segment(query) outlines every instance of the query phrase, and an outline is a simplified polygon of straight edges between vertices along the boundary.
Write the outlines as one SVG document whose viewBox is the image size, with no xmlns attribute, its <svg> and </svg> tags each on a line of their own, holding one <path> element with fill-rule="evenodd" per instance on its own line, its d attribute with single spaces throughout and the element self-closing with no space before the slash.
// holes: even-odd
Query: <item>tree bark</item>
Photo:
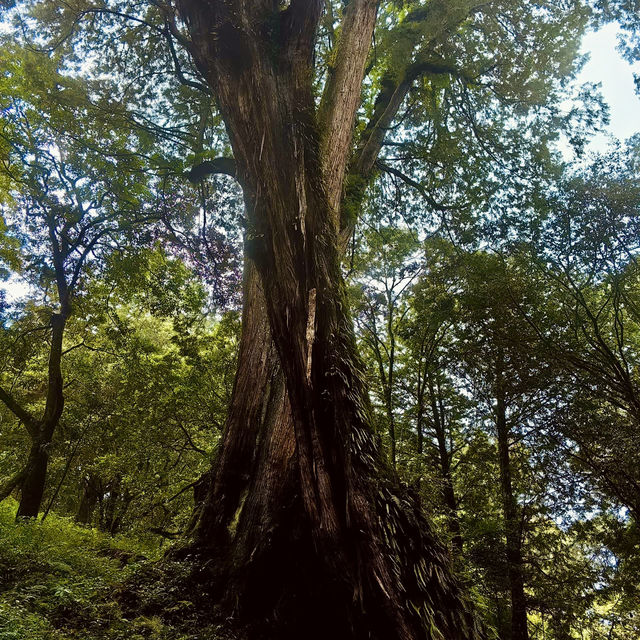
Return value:
<svg viewBox="0 0 640 640">
<path fill-rule="evenodd" d="M 243 346 L 230 417 L 218 464 L 197 530 L 198 541 L 223 553 L 216 566 L 227 579 L 226 605 L 245 618 L 264 621 L 255 637 L 328 637 L 417 639 L 436 637 L 436 629 L 447 638 L 476 638 L 480 633 L 451 572 L 446 551 L 434 538 L 417 505 L 386 466 L 373 437 L 368 400 L 341 273 L 337 217 L 333 204 L 339 182 L 327 175 L 315 111 L 311 62 L 322 2 L 294 0 L 282 11 L 268 2 L 197 3 L 185 0 L 178 5 L 190 32 L 195 59 L 215 93 L 229 135 L 246 204 L 248 224 L 245 246 L 261 282 L 267 325 L 245 319 Z M 268 328 L 282 373 L 282 384 L 264 369 L 250 369 L 251 350 L 266 354 L 267 334 L 258 327 Z M 366 45 L 359 48 L 368 50 L 372 32 L 358 32 Z M 342 116 L 352 123 L 354 113 L 342 112 Z M 229 459 L 242 461 L 232 470 Z M 235 433 L 242 423 L 248 433 Z M 368 4 L 354 0 L 354 7 Z"/>
<path fill-rule="evenodd" d="M 513 492 L 509 443 L 510 430 L 507 422 L 503 364 L 499 360 L 496 373 L 496 420 L 501 487 L 502 493 L 508 574 L 511 596 L 511 640 L 528 640 L 527 611 L 526 596 L 524 590 L 524 566 L 522 554 L 522 533 L 517 502 Z"/>
<path fill-rule="evenodd" d="M 17 517 L 36 517 L 38 514 L 44 491 L 49 456 L 47 450 L 47 443 L 39 439 L 32 443 L 31 448 L 25 469 L 21 489 L 21 497 L 17 513 Z"/>
<path fill-rule="evenodd" d="M 66 313 L 56 313 L 51 315 L 51 324 L 52 334 L 49 358 L 47 395 L 44 413 L 42 419 L 30 434 L 32 438 L 32 447 L 24 471 L 24 475 L 21 486 L 21 498 L 16 517 L 32 518 L 38 516 L 44 493 L 49 456 L 48 450 L 63 411 L 64 403 L 62 374 L 61 370 L 62 350 L 62 345 L 66 321 Z"/>
<path fill-rule="evenodd" d="M 243 308 L 242 331 L 234 389 L 221 444 L 208 481 L 209 486 L 200 507 L 195 531 L 199 541 L 209 546 L 229 545 L 231 540 L 243 527 L 238 528 L 241 512 L 243 525 L 250 509 L 265 509 L 267 505 L 258 506 L 251 501 L 245 502 L 250 485 L 255 487 L 268 504 L 279 500 L 278 486 L 283 477 L 282 470 L 287 468 L 293 455 L 294 443 L 290 410 L 282 373 L 272 340 L 259 276 L 251 260 L 246 257 L 243 293 Z M 271 453 L 268 461 L 261 458 L 265 451 Z"/>
<path fill-rule="evenodd" d="M 98 502 L 98 490 L 95 479 L 90 475 L 86 475 L 82 481 L 82 492 L 77 512 L 75 517 L 75 521 L 80 524 L 87 525 L 91 523 L 93 512 Z"/>
</svg>

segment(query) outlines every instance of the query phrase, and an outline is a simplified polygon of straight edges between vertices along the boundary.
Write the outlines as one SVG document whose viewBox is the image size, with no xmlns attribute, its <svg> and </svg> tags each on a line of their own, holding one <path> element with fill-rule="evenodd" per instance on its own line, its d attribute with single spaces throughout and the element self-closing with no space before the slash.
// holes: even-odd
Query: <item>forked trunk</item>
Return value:
<svg viewBox="0 0 640 640">
<path fill-rule="evenodd" d="M 283 11 L 267 3 L 180 3 L 194 43 L 194 54 L 214 91 L 228 131 L 245 200 L 248 223 L 245 246 L 264 295 L 264 305 L 258 304 L 251 266 L 247 275 L 248 296 L 238 374 L 228 423 L 210 493 L 201 514 L 197 534 L 200 545 L 212 548 L 227 589 L 224 603 L 246 619 L 262 621 L 254 629 L 257 638 L 368 638 L 413 640 L 423 638 L 471 639 L 481 635 L 451 573 L 447 553 L 435 540 L 414 499 L 400 485 L 376 445 L 371 426 L 369 400 L 357 351 L 341 270 L 334 183 L 323 162 L 312 87 L 311 62 L 315 31 L 322 3 L 294 1 Z"/>
</svg>

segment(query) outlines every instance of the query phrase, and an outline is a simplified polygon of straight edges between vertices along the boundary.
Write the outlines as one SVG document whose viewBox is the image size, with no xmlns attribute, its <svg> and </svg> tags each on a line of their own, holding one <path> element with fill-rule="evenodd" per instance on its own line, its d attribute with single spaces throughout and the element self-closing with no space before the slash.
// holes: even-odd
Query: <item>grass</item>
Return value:
<svg viewBox="0 0 640 640">
<path fill-rule="evenodd" d="M 111 537 L 96 530 L 78 526 L 71 520 L 50 514 L 45 522 L 35 521 L 15 522 L 16 502 L 6 499 L 0 506 L 0 640 L 212 640 L 220 638 L 217 626 L 199 622 L 195 606 L 179 588 L 162 579 L 166 575 L 157 563 L 162 554 L 156 542 L 133 539 L 123 536 Z M 189 570 L 174 563 L 171 570 L 175 574 Z M 135 606 L 126 605 L 128 592 L 128 602 L 135 601 Z"/>
</svg>

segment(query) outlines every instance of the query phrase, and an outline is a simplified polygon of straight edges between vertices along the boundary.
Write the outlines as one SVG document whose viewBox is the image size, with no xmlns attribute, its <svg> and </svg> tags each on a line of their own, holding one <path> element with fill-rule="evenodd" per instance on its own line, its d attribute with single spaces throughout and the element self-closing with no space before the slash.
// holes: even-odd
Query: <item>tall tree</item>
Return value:
<svg viewBox="0 0 640 640">
<path fill-rule="evenodd" d="M 289 444 L 296 478 L 293 484 L 312 545 L 298 556 L 322 558 L 320 575 L 329 576 L 329 583 L 315 584 L 320 602 L 334 604 L 335 618 L 330 625 L 319 625 L 318 632 L 342 633 L 351 626 L 357 636 L 422 637 L 433 623 L 447 636 L 470 636 L 475 632 L 450 618 L 457 606 L 444 615 L 444 603 L 455 591 L 433 596 L 416 575 L 405 550 L 390 547 L 385 530 L 398 528 L 412 508 L 408 501 L 400 511 L 391 508 L 400 499 L 395 481 L 387 475 L 372 438 L 366 395 L 362 382 L 340 270 L 341 251 L 353 222 L 343 201 L 343 187 L 351 153 L 353 127 L 376 18 L 377 4 L 367 0 L 346 5 L 319 108 L 315 102 L 313 58 L 322 11 L 321 3 L 293 2 L 284 8 L 267 3 L 238 2 L 228 5 L 178 2 L 177 15 L 187 26 L 190 52 L 217 99 L 233 150 L 237 174 L 244 191 L 248 222 L 246 247 L 259 277 L 270 332 L 285 379 L 291 417 L 274 428 Z M 415 61 L 418 69 L 388 70 L 401 80 L 388 86 L 379 100 L 368 136 L 364 137 L 354 166 L 361 181 L 370 175 L 388 127 L 400 107 L 422 62 L 425 70 L 434 70 L 432 59 Z M 412 45 L 444 39 L 477 11 L 473 3 L 433 4 L 410 11 L 399 27 Z M 441 564 L 435 541 L 420 540 L 419 523 L 405 520 L 404 537 L 411 547 L 421 544 L 427 566 Z M 248 557 L 268 559 L 275 549 L 247 544 L 237 529 L 231 545 L 236 562 L 249 568 Z M 274 501 L 260 475 L 244 503 Z M 283 444 L 272 454 L 269 439 L 263 439 L 255 456 L 276 456 L 271 468 L 282 468 Z M 363 619 L 353 611 L 351 592 L 368 615 Z M 326 589 L 341 574 L 344 590 Z M 206 542 L 212 532 L 202 525 L 199 538 Z M 238 529 L 250 518 L 243 508 Z M 246 381 L 239 375 L 235 394 Z M 243 427 L 230 424 L 229 432 Z M 294 537 L 292 548 L 301 548 Z"/>
<path fill-rule="evenodd" d="M 397 228 L 398 221 L 391 211 L 378 223 L 374 222 L 363 232 L 362 245 L 357 251 L 357 274 L 354 288 L 356 299 L 355 322 L 364 345 L 375 363 L 375 383 L 372 388 L 381 390 L 380 400 L 384 410 L 391 462 L 394 469 L 398 467 L 398 448 L 400 436 L 397 432 L 396 415 L 398 408 L 398 398 L 396 378 L 400 346 L 398 333 L 409 308 L 404 300 L 408 289 L 419 275 L 418 247 L 419 243 L 416 232 Z"/>
<path fill-rule="evenodd" d="M 0 387 L 0 399 L 23 424 L 31 439 L 31 449 L 25 466 L 2 489 L 2 498 L 18 487 L 22 493 L 17 517 L 35 517 L 39 512 L 45 485 L 51 441 L 64 409 L 64 386 L 62 373 L 63 343 L 66 325 L 73 311 L 74 299 L 81 289 L 88 264 L 112 245 L 125 227 L 129 228 L 141 214 L 140 196 L 145 192 L 138 180 L 130 177 L 142 171 L 138 156 L 127 150 L 114 128 L 111 145 L 100 148 L 94 142 L 102 125 L 117 118 L 105 118 L 102 104 L 81 114 L 81 105 L 91 105 L 88 87 L 79 80 L 65 77 L 60 68 L 61 61 L 3 42 L 2 117 L 0 121 L 4 146 L 1 169 L 3 181 L 6 186 L 4 211 L 12 220 L 15 232 L 22 241 L 25 267 L 36 285 L 43 287 L 50 311 L 46 324 L 34 330 L 49 334 L 49 350 L 44 407 L 33 412 L 4 387 Z M 58 90 L 59 99 L 51 98 L 54 86 Z M 123 210 L 131 219 L 123 223 Z"/>
<path fill-rule="evenodd" d="M 526 640 L 529 636 L 527 617 L 526 572 L 524 545 L 527 520 L 521 484 L 517 480 L 520 463 L 517 454 L 521 442 L 529 435 L 545 406 L 549 384 L 548 362 L 537 349 L 536 334 L 518 312 L 518 303 L 528 306 L 535 297 L 532 282 L 521 277 L 513 261 L 482 252 L 450 252 L 449 260 L 459 287 L 457 298 L 459 313 L 456 330 L 460 361 L 458 373 L 468 379 L 468 387 L 475 388 L 478 407 L 489 419 L 495 439 L 496 459 L 500 482 L 506 567 L 510 591 L 511 607 L 510 637 L 516 640 Z"/>
<path fill-rule="evenodd" d="M 568 172 L 540 203 L 543 220 L 525 248 L 524 260 L 530 261 L 533 278 L 538 280 L 540 289 L 548 291 L 547 322 L 536 321 L 523 310 L 523 314 L 538 333 L 541 342 L 556 358 L 560 375 L 567 378 L 565 397 L 554 416 L 561 443 L 573 452 L 577 464 L 598 484 L 628 508 L 636 522 L 640 514 L 640 481 L 629 453 L 637 448 L 637 426 L 640 419 L 640 391 L 635 365 L 638 355 L 637 337 L 638 317 L 638 269 L 637 260 L 640 205 L 640 184 L 637 177 L 638 148 L 632 145 L 595 158 L 590 165 Z"/>
</svg>

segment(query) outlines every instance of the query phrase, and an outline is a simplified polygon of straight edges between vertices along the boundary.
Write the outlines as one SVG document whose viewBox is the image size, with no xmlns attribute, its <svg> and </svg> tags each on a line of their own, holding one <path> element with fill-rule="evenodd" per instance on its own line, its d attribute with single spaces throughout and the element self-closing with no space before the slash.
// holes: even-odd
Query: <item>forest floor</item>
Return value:
<svg viewBox="0 0 640 640">
<path fill-rule="evenodd" d="M 163 559 L 165 549 L 159 548 L 157 540 L 140 540 L 123 536 L 112 537 L 93 529 L 78 526 L 71 520 L 50 514 L 45 521 L 15 522 L 16 502 L 6 499 L 0 506 L 0 640 L 232 640 L 214 615 L 202 616 L 207 593 L 193 589 L 193 567 L 186 562 L 171 562 Z"/>
</svg>

